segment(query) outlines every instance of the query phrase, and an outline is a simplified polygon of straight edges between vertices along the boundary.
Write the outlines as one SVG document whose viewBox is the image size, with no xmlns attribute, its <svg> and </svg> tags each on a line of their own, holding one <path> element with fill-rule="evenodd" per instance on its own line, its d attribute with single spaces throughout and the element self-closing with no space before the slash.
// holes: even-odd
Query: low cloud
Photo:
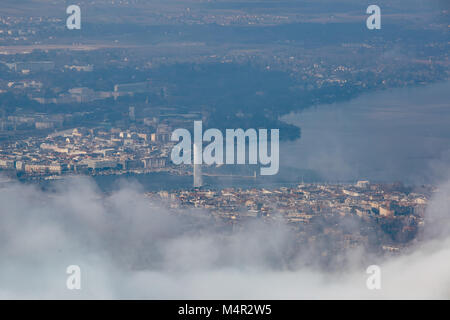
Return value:
<svg viewBox="0 0 450 320">
<path fill-rule="evenodd" d="M 258 223 L 244 224 L 239 230 L 218 231 L 208 214 L 199 210 L 185 210 L 176 214 L 166 209 L 164 204 L 149 200 L 138 185 L 126 184 L 116 192 L 106 195 L 101 192 L 91 178 L 71 178 L 47 192 L 27 184 L 13 183 L 0 188 L 0 298 L 113 299 L 117 298 L 172 299 L 195 298 L 255 299 L 384 298 L 450 298 L 450 243 L 448 218 L 450 213 L 450 184 L 443 185 L 431 202 L 428 212 L 430 223 L 425 226 L 425 240 L 408 253 L 388 260 L 364 256 L 360 251 L 350 252 L 347 257 L 337 257 L 345 262 L 338 268 L 325 271 L 314 265 L 321 253 L 311 251 L 298 253 L 293 250 L 294 236 L 287 226 Z M 370 264 L 379 264 L 382 271 L 382 289 L 370 291 L 366 287 L 366 267 Z M 67 290 L 65 269 L 70 265 L 80 265 L 82 290 Z"/>
</svg>

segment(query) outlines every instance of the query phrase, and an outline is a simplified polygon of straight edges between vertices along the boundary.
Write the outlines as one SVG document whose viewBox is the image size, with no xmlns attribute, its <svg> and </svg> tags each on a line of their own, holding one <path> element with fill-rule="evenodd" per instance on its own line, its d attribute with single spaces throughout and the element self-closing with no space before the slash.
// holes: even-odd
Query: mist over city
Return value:
<svg viewBox="0 0 450 320">
<path fill-rule="evenodd" d="M 450 299 L 450 156 L 449 1 L 269 0 L 129 0 L 113 1 L 3 0 L 0 9 L 0 299 L 201 299 L 262 299 Z"/>
</svg>

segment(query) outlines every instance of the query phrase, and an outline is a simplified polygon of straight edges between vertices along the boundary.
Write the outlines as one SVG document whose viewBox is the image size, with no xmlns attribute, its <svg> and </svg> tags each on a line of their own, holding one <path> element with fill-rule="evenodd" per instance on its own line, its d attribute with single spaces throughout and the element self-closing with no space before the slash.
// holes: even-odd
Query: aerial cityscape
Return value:
<svg viewBox="0 0 450 320">
<path fill-rule="evenodd" d="M 0 299 L 130 299 L 321 299 L 325 298 L 376 299 L 432 298 L 449 299 L 450 257 L 446 247 L 450 240 L 450 120 L 449 3 L 437 0 L 366 1 L 172 0 L 18 1 L 4 0 L 0 12 L 0 231 Z M 95 274 L 96 280 L 80 280 L 84 291 L 66 284 L 66 269 Z M 371 266 L 381 268 L 382 284 L 373 290 L 365 281 Z M 39 280 L 30 281 L 20 275 L 35 264 Z M 433 289 L 425 285 L 427 277 L 443 279 Z"/>
</svg>

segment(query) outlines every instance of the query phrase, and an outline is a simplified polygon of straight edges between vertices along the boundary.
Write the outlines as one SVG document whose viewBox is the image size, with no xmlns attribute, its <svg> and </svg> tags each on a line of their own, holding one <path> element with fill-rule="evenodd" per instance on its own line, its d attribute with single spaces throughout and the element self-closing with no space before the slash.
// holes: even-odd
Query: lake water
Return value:
<svg viewBox="0 0 450 320">
<path fill-rule="evenodd" d="M 353 180 L 365 178 L 380 181 L 402 181 L 408 183 L 434 183 L 448 176 L 450 165 L 450 81 L 425 87 L 396 89 L 363 95 L 348 102 L 319 106 L 285 116 L 284 121 L 301 126 L 302 136 L 300 140 L 282 144 L 280 157 L 283 166 L 312 170 L 321 176 L 323 180 L 336 181 Z"/>
</svg>

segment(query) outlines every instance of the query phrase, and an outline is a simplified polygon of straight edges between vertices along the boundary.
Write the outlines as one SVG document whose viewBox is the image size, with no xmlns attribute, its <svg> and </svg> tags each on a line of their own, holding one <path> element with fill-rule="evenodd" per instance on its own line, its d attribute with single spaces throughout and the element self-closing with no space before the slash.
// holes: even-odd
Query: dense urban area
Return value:
<svg viewBox="0 0 450 320">
<path fill-rule="evenodd" d="M 424 223 L 424 215 L 428 199 L 436 189 L 432 187 L 423 187 L 415 191 L 400 184 L 372 184 L 368 181 L 359 181 L 355 184 L 300 184 L 295 187 L 248 189 L 225 188 L 221 190 L 203 189 L 152 192 L 147 194 L 152 200 L 164 200 L 173 211 L 185 214 L 189 208 L 203 209 L 205 216 L 212 216 L 216 223 L 226 228 L 238 228 L 241 224 L 255 219 L 271 223 L 287 223 L 295 232 L 298 246 L 313 246 L 317 243 L 325 241 L 329 244 L 327 254 L 334 255 L 348 248 L 363 247 L 377 252 L 397 253 L 418 235 Z"/>
</svg>

